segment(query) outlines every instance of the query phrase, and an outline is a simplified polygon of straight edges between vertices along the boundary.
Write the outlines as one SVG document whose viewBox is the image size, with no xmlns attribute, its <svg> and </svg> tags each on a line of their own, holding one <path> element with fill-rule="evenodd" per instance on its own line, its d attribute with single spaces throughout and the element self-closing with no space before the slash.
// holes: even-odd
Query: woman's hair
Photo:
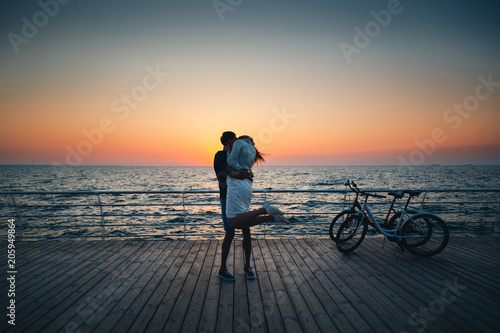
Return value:
<svg viewBox="0 0 500 333">
<path fill-rule="evenodd" d="M 265 159 L 264 157 L 266 154 L 259 152 L 259 151 L 255 145 L 253 138 L 247 135 L 243 135 L 237 138 L 240 140 L 246 139 L 250 140 L 256 151 L 256 156 L 254 160 L 254 164 L 258 164 L 259 165 L 264 163 Z"/>
</svg>

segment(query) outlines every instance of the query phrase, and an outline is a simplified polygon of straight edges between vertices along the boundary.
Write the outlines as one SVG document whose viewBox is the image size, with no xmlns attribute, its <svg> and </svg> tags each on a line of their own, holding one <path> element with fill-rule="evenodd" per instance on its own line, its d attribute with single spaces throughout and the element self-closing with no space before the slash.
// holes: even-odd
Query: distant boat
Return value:
<svg viewBox="0 0 500 333">
<path fill-rule="evenodd" d="M 432 166 L 440 166 L 440 164 L 432 164 Z"/>
</svg>

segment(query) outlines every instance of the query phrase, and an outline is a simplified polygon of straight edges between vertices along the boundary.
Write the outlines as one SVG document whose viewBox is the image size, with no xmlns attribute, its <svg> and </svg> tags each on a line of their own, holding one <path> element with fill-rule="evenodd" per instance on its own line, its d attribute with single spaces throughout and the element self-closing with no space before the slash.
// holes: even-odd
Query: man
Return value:
<svg viewBox="0 0 500 333">
<path fill-rule="evenodd" d="M 234 229 L 230 228 L 227 221 L 226 210 L 226 204 L 227 188 L 226 179 L 229 174 L 233 177 L 243 179 L 247 178 L 252 180 L 253 175 L 243 170 L 241 172 L 232 170 L 227 164 L 227 155 L 231 150 L 233 144 L 237 138 L 234 132 L 227 131 L 223 133 L 220 139 L 223 146 L 223 150 L 217 152 L 214 158 L 214 168 L 219 184 L 222 218 L 225 232 L 225 236 L 222 244 L 221 265 L 219 272 L 219 277 L 224 280 L 229 281 L 234 281 L 235 279 L 233 275 L 231 275 L 227 269 L 226 263 L 229 252 L 235 233 Z M 248 279 L 255 279 L 255 276 L 250 268 L 250 263 L 251 249 L 252 251 L 250 230 L 248 227 L 242 229 L 243 237 L 243 248 L 245 256 L 245 267 L 244 272 Z"/>
</svg>

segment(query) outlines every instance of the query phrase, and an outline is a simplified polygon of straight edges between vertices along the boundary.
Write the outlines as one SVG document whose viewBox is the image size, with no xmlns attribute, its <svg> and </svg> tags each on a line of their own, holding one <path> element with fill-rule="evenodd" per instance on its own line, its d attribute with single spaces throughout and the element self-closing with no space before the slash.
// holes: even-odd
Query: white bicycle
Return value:
<svg viewBox="0 0 500 333">
<path fill-rule="evenodd" d="M 405 206 L 398 215 L 397 223 L 384 224 L 382 226 L 371 211 L 368 202 L 368 197 L 386 197 L 379 195 L 362 191 L 355 186 L 350 186 L 353 191 L 365 198 L 361 210 L 347 218 L 338 229 L 336 237 L 336 246 L 339 251 L 345 253 L 349 253 L 355 250 L 362 242 L 365 237 L 369 224 L 389 240 L 394 241 L 398 244 L 402 251 L 405 249 L 416 255 L 423 256 L 432 256 L 442 252 L 449 242 L 449 229 L 447 225 L 439 216 L 429 213 L 416 213 L 412 210 L 408 210 L 408 206 L 412 198 L 422 194 L 418 191 L 407 190 L 400 192 L 389 192 L 388 194 L 401 199 L 405 194 L 409 195 Z"/>
</svg>

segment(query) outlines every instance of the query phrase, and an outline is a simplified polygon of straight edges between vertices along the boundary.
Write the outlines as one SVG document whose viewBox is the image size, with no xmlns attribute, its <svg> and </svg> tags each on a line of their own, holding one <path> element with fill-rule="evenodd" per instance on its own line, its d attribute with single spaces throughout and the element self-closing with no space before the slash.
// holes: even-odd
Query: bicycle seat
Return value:
<svg viewBox="0 0 500 333">
<path fill-rule="evenodd" d="M 400 199 L 404 196 L 404 194 L 400 192 L 388 192 L 388 195 L 394 196 L 395 198 Z"/>
<path fill-rule="evenodd" d="M 408 190 L 404 190 L 403 193 L 406 193 L 410 195 L 411 197 L 418 196 L 421 194 L 421 191 Z"/>
</svg>

